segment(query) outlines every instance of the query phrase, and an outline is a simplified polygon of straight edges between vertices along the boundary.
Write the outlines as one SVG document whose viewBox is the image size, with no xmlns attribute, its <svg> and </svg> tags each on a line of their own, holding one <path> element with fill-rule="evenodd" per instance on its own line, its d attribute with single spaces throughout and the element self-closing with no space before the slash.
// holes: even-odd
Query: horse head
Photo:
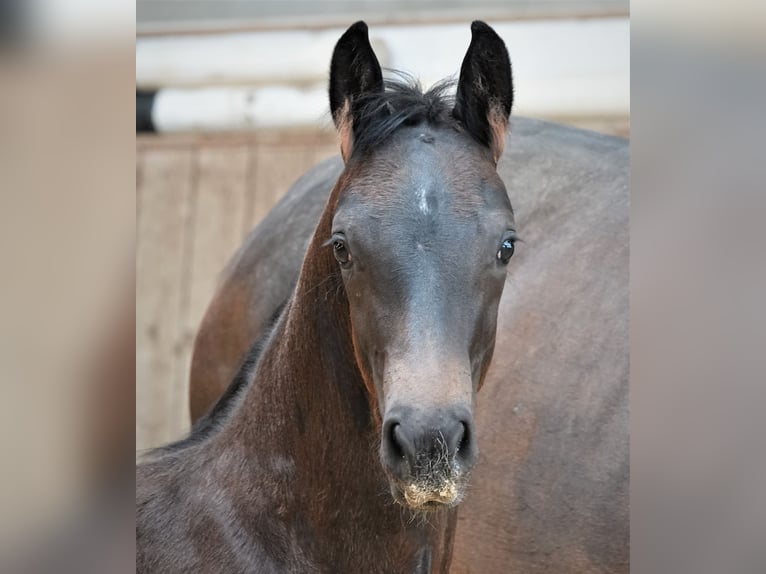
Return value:
<svg viewBox="0 0 766 574">
<path fill-rule="evenodd" d="M 385 81 L 362 21 L 350 27 L 337 43 L 332 57 L 329 96 L 346 168 L 339 180 L 331 231 L 325 243 L 337 262 L 348 302 L 354 354 L 380 423 L 380 458 L 395 500 L 415 510 L 427 510 L 458 504 L 478 453 L 473 418 L 475 395 L 485 378 L 494 350 L 498 307 L 516 238 L 513 210 L 495 165 L 503 150 L 513 97 L 511 67 L 506 47 L 492 28 L 481 22 L 472 23 L 472 39 L 463 62 L 454 97 L 447 95 L 452 85 L 442 82 L 424 93 L 410 82 Z"/>
</svg>

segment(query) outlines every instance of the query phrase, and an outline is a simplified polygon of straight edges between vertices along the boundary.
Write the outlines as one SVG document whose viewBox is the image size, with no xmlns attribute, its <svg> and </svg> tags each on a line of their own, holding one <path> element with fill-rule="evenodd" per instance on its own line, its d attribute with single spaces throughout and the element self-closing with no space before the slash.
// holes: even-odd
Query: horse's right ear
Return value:
<svg viewBox="0 0 766 574">
<path fill-rule="evenodd" d="M 491 149 L 496 163 L 502 154 L 513 100 L 513 89 L 511 65 L 507 50 L 503 41 L 489 25 L 480 21 L 474 21 L 471 26 L 472 40 L 463 61 L 457 89 L 454 116 L 462 123 L 466 130 L 475 140 Z"/>
<path fill-rule="evenodd" d="M 359 21 L 352 25 L 339 39 L 334 50 L 331 63 L 329 93 L 331 111 L 336 128 L 339 134 L 342 157 L 347 161 L 350 156 L 353 143 L 353 121 L 354 105 L 360 97 L 371 93 L 383 91 L 383 79 L 380 64 L 370 44 L 368 36 L 368 28 L 365 22 Z"/>
</svg>

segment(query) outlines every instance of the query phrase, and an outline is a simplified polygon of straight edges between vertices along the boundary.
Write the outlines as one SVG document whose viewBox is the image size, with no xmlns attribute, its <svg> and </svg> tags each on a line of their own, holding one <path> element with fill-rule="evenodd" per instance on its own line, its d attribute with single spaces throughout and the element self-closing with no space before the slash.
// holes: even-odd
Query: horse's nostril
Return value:
<svg viewBox="0 0 766 574">
<path fill-rule="evenodd" d="M 458 432 L 458 435 L 456 443 L 455 454 L 459 453 L 467 443 L 468 437 L 468 427 L 464 422 L 460 422 L 461 428 Z"/>
<path fill-rule="evenodd" d="M 400 427 L 400 423 L 392 423 L 389 428 L 388 438 L 390 447 L 393 455 L 397 458 L 404 458 L 405 456 L 403 448 L 398 436 L 397 437 Z"/>
<path fill-rule="evenodd" d="M 472 466 L 475 461 L 477 453 L 475 441 L 473 435 L 473 427 L 470 421 L 463 420 L 459 422 L 459 427 L 455 431 L 454 443 L 452 443 L 454 456 L 464 465 L 468 467 Z"/>
<path fill-rule="evenodd" d="M 391 420 L 384 426 L 383 455 L 389 466 L 394 472 L 403 476 L 410 472 L 416 462 L 416 454 L 415 444 L 407 432 L 404 425 L 400 424 L 398 420 Z"/>
</svg>

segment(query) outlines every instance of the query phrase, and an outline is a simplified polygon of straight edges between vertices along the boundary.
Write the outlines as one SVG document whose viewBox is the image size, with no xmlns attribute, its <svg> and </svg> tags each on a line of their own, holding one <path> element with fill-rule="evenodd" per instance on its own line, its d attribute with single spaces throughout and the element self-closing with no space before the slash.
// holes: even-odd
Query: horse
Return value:
<svg viewBox="0 0 766 574">
<path fill-rule="evenodd" d="M 449 572 L 458 510 L 478 455 L 474 410 L 475 396 L 485 381 L 495 346 L 497 313 L 516 239 L 514 216 L 506 188 L 495 167 L 503 151 L 513 97 L 511 66 L 505 43 L 486 23 L 475 21 L 453 100 L 444 82 L 425 92 L 403 81 L 384 80 L 363 21 L 352 25 L 338 40 L 331 60 L 329 98 L 345 164 L 309 241 L 293 293 L 265 341 L 255 344 L 232 385 L 235 389 L 213 417 L 180 442 L 158 450 L 137 468 L 137 571 L 142 572 Z"/>
<path fill-rule="evenodd" d="M 333 58 L 330 99 L 344 157 L 326 161 L 303 176 L 252 234 L 231 262 L 194 343 L 190 406 L 197 421 L 189 439 L 161 450 L 138 491 L 140 524 L 163 519 L 172 501 L 153 502 L 154 492 L 170 490 L 187 505 L 189 488 L 168 468 L 204 455 L 222 469 L 227 464 L 248 468 L 237 481 L 249 486 L 251 497 L 234 507 L 230 487 L 206 482 L 195 491 L 225 501 L 194 515 L 197 526 L 184 542 L 201 554 L 187 569 L 367 572 L 628 572 L 627 480 L 627 146 L 625 140 L 515 117 L 512 144 L 503 157 L 504 133 L 491 63 L 503 61 L 504 45 L 483 24 L 474 23 L 452 113 L 445 114 L 443 92 L 422 93 L 394 85 L 383 102 L 374 54 L 360 35 L 349 61 L 349 37 L 340 40 Z M 490 182 L 495 168 L 508 188 L 523 196 L 516 218 L 525 239 L 513 260 L 498 308 L 481 299 L 488 285 L 466 280 L 467 266 L 478 264 L 477 237 L 441 235 L 442 216 L 471 216 L 465 191 L 482 194 L 473 177 Z M 317 344 L 324 361 L 310 361 L 317 411 L 329 405 L 323 374 L 334 373 L 332 418 L 345 413 L 349 456 L 334 452 L 340 422 L 285 409 L 283 404 L 307 399 L 284 382 L 272 388 L 269 377 L 305 364 L 309 344 Z M 475 337 L 488 340 L 486 325 L 496 317 L 497 328 L 491 339 L 496 349 L 478 369 L 470 363 L 472 409 L 454 409 L 455 355 L 471 355 Z M 375 213 L 360 229 L 375 251 L 325 233 L 333 208 L 369 206 L 378 193 Z M 307 293 L 321 307 L 332 305 L 333 316 L 316 309 L 304 343 L 280 354 Z M 308 289 L 310 263 L 328 241 L 339 270 L 325 263 L 324 278 Z M 449 163 L 435 170 L 420 154 L 461 137 L 460 151 L 447 152 Z M 392 281 L 349 282 L 348 271 L 371 263 Z M 439 470 L 425 489 L 402 487 L 401 476 L 413 477 L 435 462 Z M 363 198 L 351 184 L 370 161 L 388 161 L 383 172 L 368 172 Z M 228 442 L 244 434 L 269 436 L 283 448 L 277 454 L 247 441 Z M 515 250 L 516 238 L 504 231 L 494 256 L 498 268 Z M 344 61 L 365 77 L 345 84 L 351 93 L 334 91 Z M 145 571 L 160 563 L 155 550 L 138 550 Z M 322 486 L 310 480 L 305 467 L 332 475 Z M 184 545 L 175 544 L 171 571 L 180 569 Z M 408 345 L 422 345 L 411 363 L 401 367 Z M 477 330 L 465 314 L 479 311 L 486 328 Z M 178 515 L 153 530 L 158 537 L 176 524 Z M 399 289 L 387 299 L 375 290 L 393 284 Z M 138 527 L 139 548 L 146 547 L 147 527 Z M 476 464 L 467 489 L 467 474 L 452 471 Z M 307 435 L 284 434 L 291 421 Z M 430 414 L 422 409 L 436 399 L 441 404 Z M 463 426 L 450 434 L 456 411 Z M 334 486 L 350 489 L 329 500 Z M 382 339 L 387 346 L 378 352 L 369 347 Z M 202 480 L 202 466 L 186 475 Z M 435 261 L 450 262 L 433 275 Z M 483 113 L 466 114 L 466 103 Z M 392 244 L 402 257 L 390 260 Z M 425 246 L 413 233 L 432 239 Z"/>
</svg>

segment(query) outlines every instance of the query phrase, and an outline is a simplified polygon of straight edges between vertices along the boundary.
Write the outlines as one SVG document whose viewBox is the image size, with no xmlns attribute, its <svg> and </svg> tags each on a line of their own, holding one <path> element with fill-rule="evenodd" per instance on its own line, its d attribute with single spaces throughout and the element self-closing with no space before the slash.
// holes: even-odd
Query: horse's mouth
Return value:
<svg viewBox="0 0 766 574">
<path fill-rule="evenodd" d="M 432 483 L 425 485 L 417 483 L 401 484 L 391 484 L 391 490 L 392 494 L 397 503 L 411 510 L 428 512 L 457 506 L 462 499 L 462 489 L 456 481 L 449 479 L 441 481 L 435 485 Z"/>
</svg>

